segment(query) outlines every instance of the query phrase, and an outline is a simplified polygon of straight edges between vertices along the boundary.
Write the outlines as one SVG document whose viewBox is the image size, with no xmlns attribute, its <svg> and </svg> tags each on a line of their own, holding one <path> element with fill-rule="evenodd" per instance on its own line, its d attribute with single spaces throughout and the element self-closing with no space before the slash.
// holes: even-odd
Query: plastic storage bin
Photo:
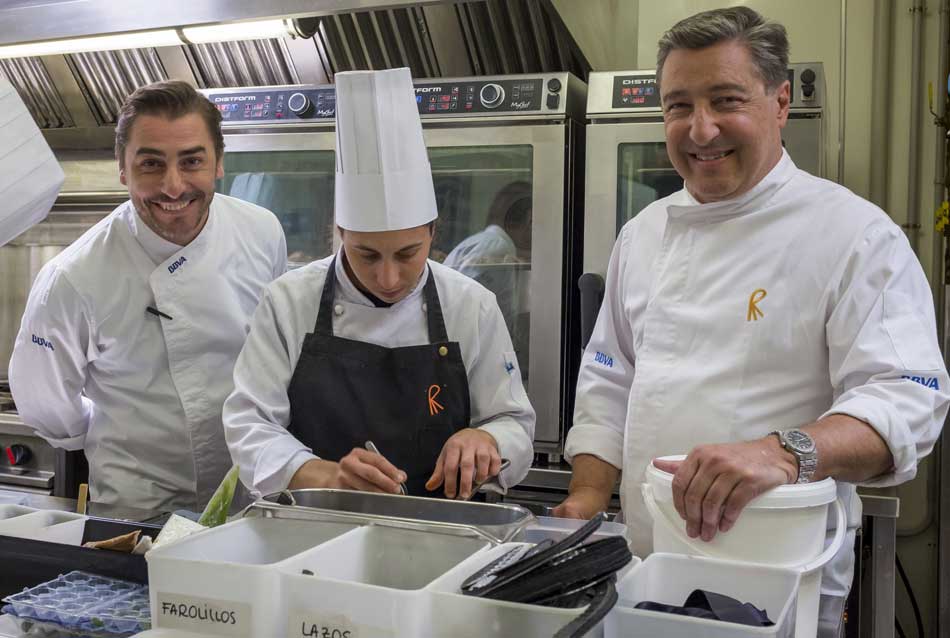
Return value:
<svg viewBox="0 0 950 638">
<path fill-rule="evenodd" d="M 190 536 L 170 545 L 155 549 L 147 554 L 153 627 L 236 636 L 280 636 L 287 621 L 278 612 L 279 575 L 274 565 L 354 529 L 352 524 L 266 518 L 245 518 L 240 520 Z"/>
<path fill-rule="evenodd" d="M 605 620 L 604 631 L 605 638 L 722 638 L 769 637 L 792 638 L 795 633 L 796 606 L 800 575 L 797 571 L 686 555 L 655 553 L 629 572 L 618 585 L 619 600 Z M 693 589 L 703 589 L 727 595 L 765 610 L 775 625 L 771 627 L 753 627 L 737 624 L 636 609 L 634 605 L 645 600 L 681 606 Z"/>
<path fill-rule="evenodd" d="M 423 588 L 473 555 L 477 555 L 489 546 L 484 539 L 369 524 L 281 564 L 281 598 L 285 601 L 289 635 L 348 635 L 363 638 L 422 636 L 427 625 L 425 612 L 427 595 Z"/>
<path fill-rule="evenodd" d="M 525 543 L 508 543 L 494 547 L 467 560 L 426 588 L 428 594 L 426 611 L 427 623 L 417 635 L 426 638 L 442 638 L 449 636 L 456 638 L 548 638 L 584 612 L 586 607 L 571 609 L 510 602 L 475 597 L 462 594 L 460 589 L 462 582 L 472 574 L 511 549 Z M 586 634 L 592 638 L 603 636 L 603 622 Z M 619 573 L 623 575 L 640 562 L 635 556 L 630 564 Z"/>
<path fill-rule="evenodd" d="M 537 543 L 547 539 L 559 541 L 565 538 L 588 522 L 584 520 L 539 516 L 536 522 L 524 529 L 519 540 L 530 543 Z M 590 542 L 613 536 L 625 536 L 627 529 L 625 525 L 612 522 L 603 522 L 599 528 L 585 542 Z"/>
<path fill-rule="evenodd" d="M 86 517 L 82 515 L 68 512 L 49 510 L 40 510 L 19 516 L 0 520 L 0 535 L 67 544 L 78 546 L 82 540 Z"/>
</svg>

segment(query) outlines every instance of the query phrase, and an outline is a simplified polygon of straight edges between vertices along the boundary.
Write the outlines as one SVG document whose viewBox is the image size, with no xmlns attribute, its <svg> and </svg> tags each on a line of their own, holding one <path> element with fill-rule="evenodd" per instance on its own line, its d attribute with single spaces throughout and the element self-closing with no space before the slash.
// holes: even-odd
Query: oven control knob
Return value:
<svg viewBox="0 0 950 638">
<path fill-rule="evenodd" d="M 306 117 L 312 110 L 312 101 L 304 94 L 298 92 L 291 95 L 286 103 L 291 112 L 300 117 Z"/>
<path fill-rule="evenodd" d="M 504 89 L 498 84 L 491 83 L 485 85 L 480 92 L 480 100 L 483 106 L 487 108 L 496 108 L 502 103 L 505 97 Z"/>
<path fill-rule="evenodd" d="M 813 84 L 816 79 L 816 74 L 812 69 L 808 68 L 801 73 L 800 78 L 803 84 Z"/>
<path fill-rule="evenodd" d="M 26 464 L 31 459 L 32 454 L 29 448 L 23 445 L 17 444 L 6 447 L 6 455 L 11 466 L 17 466 Z"/>
</svg>

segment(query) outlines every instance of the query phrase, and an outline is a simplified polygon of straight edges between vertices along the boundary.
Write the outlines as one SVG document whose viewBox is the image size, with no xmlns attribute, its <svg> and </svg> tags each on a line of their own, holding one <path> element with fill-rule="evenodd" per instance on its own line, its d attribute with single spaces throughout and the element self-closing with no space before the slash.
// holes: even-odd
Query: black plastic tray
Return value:
<svg viewBox="0 0 950 638">
<path fill-rule="evenodd" d="M 147 565 L 143 556 L 21 538 L 0 535 L 0 598 L 19 592 L 26 587 L 31 587 L 73 570 L 80 570 L 103 576 L 117 578 L 144 584 L 148 582 Z M 86 520 L 83 543 L 108 539 L 138 530 L 154 539 L 162 527 L 154 525 L 94 518 Z"/>
</svg>

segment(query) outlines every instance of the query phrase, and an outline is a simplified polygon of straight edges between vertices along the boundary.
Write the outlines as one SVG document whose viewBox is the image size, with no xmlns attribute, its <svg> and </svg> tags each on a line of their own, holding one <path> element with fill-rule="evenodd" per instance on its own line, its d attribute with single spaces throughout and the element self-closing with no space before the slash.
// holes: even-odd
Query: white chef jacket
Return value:
<svg viewBox="0 0 950 638">
<path fill-rule="evenodd" d="M 131 202 L 124 203 L 43 267 L 34 283 L 15 344 L 10 367 L 10 380 L 17 407 L 25 423 L 53 445 L 70 450 L 84 449 L 90 465 L 90 488 L 93 501 L 164 510 L 179 508 L 201 510 L 231 465 L 221 427 L 221 407 L 232 386 L 231 369 L 245 339 L 247 323 L 265 286 L 286 270 L 286 243 L 279 222 L 269 210 L 216 193 L 206 225 L 191 243 L 183 247 L 160 238 L 139 219 Z M 150 306 L 172 318 L 164 318 L 145 312 Z"/>
<path fill-rule="evenodd" d="M 758 439 L 774 430 L 797 427 L 837 412 L 868 422 L 884 439 L 893 455 L 894 470 L 865 484 L 871 486 L 891 486 L 914 478 L 918 461 L 932 450 L 948 409 L 948 377 L 938 347 L 931 289 L 902 231 L 878 208 L 840 186 L 797 169 L 785 152 L 781 161 L 749 192 L 731 201 L 699 205 L 685 189 L 652 204 L 623 227 L 610 259 L 604 301 L 580 368 L 573 425 L 566 442 L 566 458 L 588 452 L 622 469 L 622 506 L 636 554 L 646 555 L 652 548 L 652 526 L 638 490 L 653 457 L 687 453 L 696 445 Z M 847 543 L 824 571 L 822 590 L 825 595 L 844 596 L 851 585 L 853 550 Z M 851 542 L 862 511 L 853 485 L 839 482 L 838 493 L 848 510 Z"/>
<path fill-rule="evenodd" d="M 510 465 L 498 478 L 503 489 L 522 481 L 532 462 L 535 413 L 525 393 L 510 337 L 492 293 L 474 281 L 432 260 L 412 292 L 389 308 L 378 308 L 354 286 L 346 273 L 341 258 L 336 261 L 333 335 L 391 348 L 430 343 L 422 291 L 428 276 L 435 276 L 448 338 L 459 343 L 469 383 L 471 419 L 470 425 L 485 430 L 495 438 L 501 456 L 510 460 Z M 264 495 L 285 489 L 296 472 L 306 462 L 317 457 L 286 429 L 292 420 L 287 392 L 307 333 L 314 329 L 323 287 L 332 256 L 287 273 L 268 287 L 252 320 L 247 341 L 234 368 L 234 391 L 224 404 L 225 434 L 234 463 L 240 465 L 242 481 L 253 491 Z"/>
</svg>

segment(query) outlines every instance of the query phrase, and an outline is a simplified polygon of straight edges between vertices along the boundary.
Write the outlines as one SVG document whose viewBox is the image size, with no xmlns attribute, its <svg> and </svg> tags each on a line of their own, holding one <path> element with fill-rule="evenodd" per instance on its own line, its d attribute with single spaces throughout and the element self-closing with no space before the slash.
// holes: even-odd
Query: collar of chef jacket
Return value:
<svg viewBox="0 0 950 638">
<path fill-rule="evenodd" d="M 689 203 L 681 205 L 672 204 L 667 207 L 669 219 L 688 224 L 697 223 L 714 223 L 755 212 L 763 207 L 797 172 L 797 168 L 784 148 L 780 160 L 764 178 L 747 192 L 737 198 L 704 204 L 697 201 L 684 185 L 685 200 Z"/>
<path fill-rule="evenodd" d="M 131 201 L 127 202 L 123 212 L 131 232 L 141 247 L 152 260 L 161 259 L 156 263 L 160 270 L 153 273 L 153 277 L 160 277 L 154 281 L 160 281 L 164 270 L 161 266 L 168 266 L 170 262 L 186 258 L 188 262 L 193 262 L 192 266 L 206 254 L 214 239 L 216 231 L 215 199 L 213 198 L 209 208 L 208 219 L 200 232 L 189 244 L 182 246 L 169 242 L 158 236 L 139 218 L 134 206 Z M 171 253 L 167 252 L 168 247 L 175 247 Z"/>
<path fill-rule="evenodd" d="M 335 262 L 335 271 L 339 287 L 337 291 L 338 297 L 348 302 L 371 307 L 376 306 L 350 279 L 343 264 L 344 259 L 342 247 L 338 252 Z M 388 308 L 398 308 L 421 294 L 424 286 L 430 273 L 430 269 L 427 262 L 423 273 L 413 290 L 402 299 Z"/>
<path fill-rule="evenodd" d="M 129 212 L 127 216 L 128 225 L 131 233 L 139 244 L 156 266 L 166 261 L 184 247 L 167 240 L 156 233 L 143 221 L 135 208 L 134 203 L 128 201 Z"/>
</svg>

